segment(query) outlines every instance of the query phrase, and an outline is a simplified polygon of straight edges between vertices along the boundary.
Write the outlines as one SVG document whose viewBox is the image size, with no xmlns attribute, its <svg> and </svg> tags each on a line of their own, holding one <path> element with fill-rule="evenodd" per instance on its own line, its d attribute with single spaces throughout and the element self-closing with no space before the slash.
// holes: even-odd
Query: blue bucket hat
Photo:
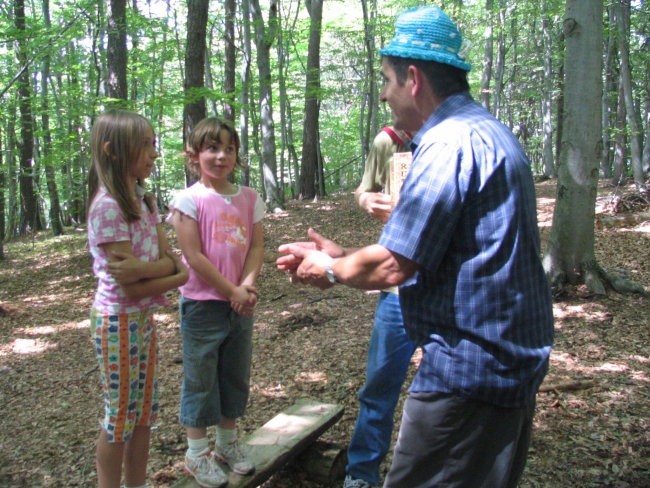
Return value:
<svg viewBox="0 0 650 488">
<path fill-rule="evenodd" d="M 429 61 L 450 65 L 465 71 L 471 71 L 471 64 L 464 60 L 466 47 L 461 35 L 456 26 L 446 14 L 438 7 L 425 6 L 408 9 L 398 16 L 395 26 L 395 35 L 389 44 L 379 51 L 380 55 Z"/>
</svg>

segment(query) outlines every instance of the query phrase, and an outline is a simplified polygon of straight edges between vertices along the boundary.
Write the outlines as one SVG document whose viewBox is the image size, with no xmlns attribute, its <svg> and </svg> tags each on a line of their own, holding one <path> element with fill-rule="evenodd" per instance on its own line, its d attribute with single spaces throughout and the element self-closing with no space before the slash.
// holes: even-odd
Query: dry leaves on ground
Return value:
<svg viewBox="0 0 650 488">
<path fill-rule="evenodd" d="M 0 328 L 0 409 L 3 418 L 0 433 L 0 486 L 95 487 L 94 448 L 101 402 L 95 358 L 89 338 L 87 316 L 94 289 L 83 229 L 76 229 L 57 239 L 38 234 L 35 239 L 5 244 L 6 260 L 0 263 Z M 595 487 L 640 488 L 650 486 L 650 410 L 649 298 L 612 292 L 605 298 L 593 299 L 581 287 L 555 303 L 556 341 L 548 376 L 540 392 L 531 453 L 521 487 Z M 357 409 L 356 394 L 364 382 L 365 359 L 376 296 L 339 286 L 323 292 L 305 287 L 289 285 L 284 275 L 273 269 L 278 244 L 305 237 L 309 225 L 347 246 L 375 242 L 381 227 L 355 208 L 351 195 L 343 193 L 317 202 L 289 202 L 285 213 L 266 218 L 266 263 L 260 283 L 261 299 L 257 309 L 249 410 L 239 425 L 243 434 L 253 431 L 301 396 L 345 405 L 344 417 L 323 436 L 326 440 L 344 445 L 350 437 Z M 171 304 L 156 315 L 160 337 L 162 414 L 152 440 L 150 466 L 151 484 L 166 488 L 183 476 L 181 460 L 185 447 L 183 431 L 176 422 L 181 375 L 179 335 L 175 305 L 177 294 L 171 293 Z M 608 269 L 621 268 L 647 289 L 650 282 L 650 219 L 646 206 L 612 214 L 611 189 L 603 188 L 599 199 L 596 242 L 598 262 Z M 298 468 L 289 465 L 264 484 L 265 488 L 318 487 Z M 547 237 L 551 222 L 555 182 L 538 183 L 539 219 L 543 237 Z M 411 376 L 419 356 L 414 356 Z"/>
</svg>

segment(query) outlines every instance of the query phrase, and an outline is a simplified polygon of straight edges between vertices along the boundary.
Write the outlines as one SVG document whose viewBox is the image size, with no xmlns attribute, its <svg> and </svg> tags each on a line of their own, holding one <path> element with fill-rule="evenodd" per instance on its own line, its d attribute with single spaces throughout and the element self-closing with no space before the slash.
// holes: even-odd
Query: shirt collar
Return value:
<svg viewBox="0 0 650 488">
<path fill-rule="evenodd" d="M 473 99 L 467 90 L 450 95 L 434 110 L 414 137 L 411 142 L 411 148 L 413 152 L 420 143 L 422 138 L 426 132 L 447 118 L 451 113 L 455 112 L 461 107 L 468 104 L 473 103 Z"/>
</svg>

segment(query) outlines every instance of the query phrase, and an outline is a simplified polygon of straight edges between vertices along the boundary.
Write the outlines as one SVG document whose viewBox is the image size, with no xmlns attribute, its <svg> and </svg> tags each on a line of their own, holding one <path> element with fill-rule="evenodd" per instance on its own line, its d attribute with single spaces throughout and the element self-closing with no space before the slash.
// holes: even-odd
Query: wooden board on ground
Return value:
<svg viewBox="0 0 650 488">
<path fill-rule="evenodd" d="M 256 465 L 256 470 L 252 475 L 242 476 L 223 468 L 229 477 L 228 488 L 250 488 L 258 486 L 268 479 L 274 473 L 299 454 L 312 443 L 317 440 L 319 436 L 340 419 L 343 413 L 343 407 L 335 404 L 328 404 L 304 399 L 298 401 L 277 415 L 243 440 L 242 447 L 248 453 L 249 459 Z M 194 488 L 200 486 L 189 476 L 172 485 L 176 488 Z"/>
</svg>

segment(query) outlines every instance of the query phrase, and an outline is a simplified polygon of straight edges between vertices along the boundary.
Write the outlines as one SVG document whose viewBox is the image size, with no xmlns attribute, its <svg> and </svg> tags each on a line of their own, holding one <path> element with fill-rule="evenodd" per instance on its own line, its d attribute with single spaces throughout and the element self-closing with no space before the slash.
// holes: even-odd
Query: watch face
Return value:
<svg viewBox="0 0 650 488">
<path fill-rule="evenodd" d="M 325 269 L 325 274 L 328 280 L 331 284 L 335 284 L 337 282 L 336 278 L 332 269 L 328 267 L 328 268 Z"/>
</svg>

